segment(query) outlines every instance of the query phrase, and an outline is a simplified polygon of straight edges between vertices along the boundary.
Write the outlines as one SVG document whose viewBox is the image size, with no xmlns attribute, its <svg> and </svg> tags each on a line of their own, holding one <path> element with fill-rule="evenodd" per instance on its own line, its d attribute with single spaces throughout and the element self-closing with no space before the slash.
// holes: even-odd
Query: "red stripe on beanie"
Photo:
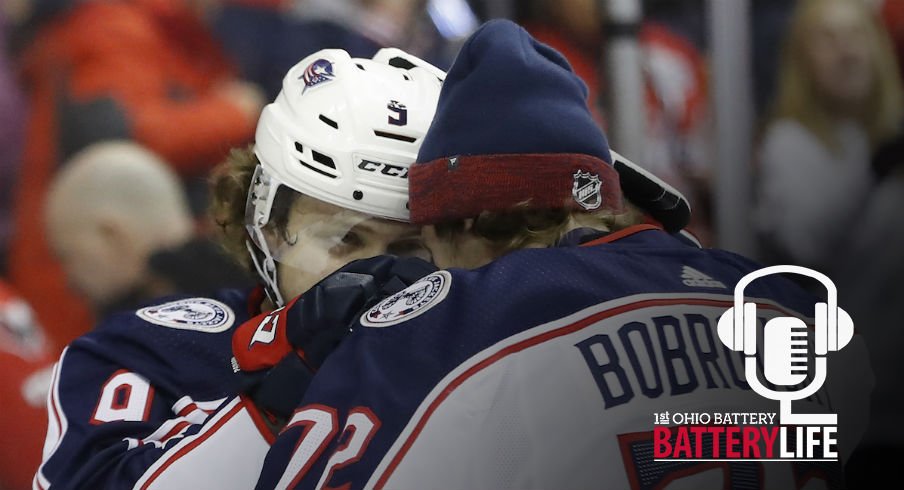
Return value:
<svg viewBox="0 0 904 490">
<path fill-rule="evenodd" d="M 422 225 L 475 217 L 484 211 L 497 212 L 509 210 L 526 201 L 528 209 L 572 209 L 582 211 L 595 211 L 608 208 L 618 213 L 624 209 L 618 174 L 608 163 L 596 157 L 584 154 L 559 153 L 555 154 L 511 154 L 446 157 L 411 165 L 409 177 L 409 204 L 412 223 Z M 587 187 L 594 177 L 599 179 L 598 205 L 596 205 L 597 193 L 593 186 Z M 576 181 L 580 187 L 575 195 Z"/>
</svg>

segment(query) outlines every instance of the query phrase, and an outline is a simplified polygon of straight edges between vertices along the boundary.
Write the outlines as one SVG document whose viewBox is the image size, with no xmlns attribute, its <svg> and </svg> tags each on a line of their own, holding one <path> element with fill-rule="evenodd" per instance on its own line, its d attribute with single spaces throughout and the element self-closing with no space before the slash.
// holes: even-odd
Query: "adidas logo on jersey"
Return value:
<svg viewBox="0 0 904 490">
<path fill-rule="evenodd" d="M 712 278 L 709 276 L 695 269 L 685 265 L 682 270 L 682 282 L 687 286 L 694 287 L 717 288 L 726 288 L 725 284 Z"/>
</svg>

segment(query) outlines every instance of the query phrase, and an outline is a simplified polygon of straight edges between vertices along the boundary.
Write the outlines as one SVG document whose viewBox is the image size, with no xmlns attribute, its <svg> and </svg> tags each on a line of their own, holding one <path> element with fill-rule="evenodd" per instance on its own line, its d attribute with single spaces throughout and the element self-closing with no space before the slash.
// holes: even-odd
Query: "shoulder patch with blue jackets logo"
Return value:
<svg viewBox="0 0 904 490">
<path fill-rule="evenodd" d="M 437 271 L 419 280 L 407 288 L 385 299 L 373 307 L 361 316 L 360 321 L 362 325 L 370 327 L 385 327 L 397 324 L 419 316 L 438 304 L 446 297 L 451 286 L 452 278 L 450 273 L 446 271 Z"/>
<path fill-rule="evenodd" d="M 178 329 L 191 330 L 208 333 L 216 333 L 224 331 L 231 327 L 235 319 L 233 311 L 224 303 L 208 298 L 189 298 L 146 307 L 137 311 L 136 315 L 147 322 L 166 327 Z"/>
</svg>

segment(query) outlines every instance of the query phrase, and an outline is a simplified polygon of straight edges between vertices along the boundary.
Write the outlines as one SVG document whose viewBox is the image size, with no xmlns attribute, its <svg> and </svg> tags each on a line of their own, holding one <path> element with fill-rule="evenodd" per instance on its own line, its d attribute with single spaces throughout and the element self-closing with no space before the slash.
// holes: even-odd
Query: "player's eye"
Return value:
<svg viewBox="0 0 904 490">
<path fill-rule="evenodd" d="M 330 249 L 330 254 L 337 256 L 342 256 L 350 254 L 362 249 L 365 245 L 365 240 L 359 233 L 352 231 L 348 231 L 341 239 L 339 243 L 338 243 Z"/>
<path fill-rule="evenodd" d="M 342 240 L 342 244 L 347 247 L 356 248 L 362 247 L 364 245 L 364 241 L 362 237 L 357 233 L 353 231 L 349 231 L 343 236 Z"/>
</svg>

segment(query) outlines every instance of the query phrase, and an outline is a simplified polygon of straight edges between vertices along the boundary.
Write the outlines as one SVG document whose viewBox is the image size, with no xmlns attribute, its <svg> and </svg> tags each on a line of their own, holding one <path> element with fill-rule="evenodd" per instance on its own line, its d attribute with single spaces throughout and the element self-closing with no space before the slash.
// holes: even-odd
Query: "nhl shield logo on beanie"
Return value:
<svg viewBox="0 0 904 490">
<path fill-rule="evenodd" d="M 596 210 L 602 205 L 601 182 L 598 176 L 587 172 L 578 171 L 573 175 L 574 183 L 572 191 L 572 195 L 577 203 L 587 210 Z"/>
<path fill-rule="evenodd" d="M 614 169 L 606 137 L 594 121 L 586 103 L 587 89 L 561 54 L 531 37 L 525 30 L 510 21 L 494 20 L 483 25 L 466 41 L 449 71 L 440 95 L 436 114 L 409 175 L 411 220 L 417 224 L 428 224 L 477 216 L 483 211 L 505 211 L 517 205 L 535 209 L 565 208 L 588 211 L 604 208 L 618 211 L 624 207 L 618 174 Z"/>
</svg>

